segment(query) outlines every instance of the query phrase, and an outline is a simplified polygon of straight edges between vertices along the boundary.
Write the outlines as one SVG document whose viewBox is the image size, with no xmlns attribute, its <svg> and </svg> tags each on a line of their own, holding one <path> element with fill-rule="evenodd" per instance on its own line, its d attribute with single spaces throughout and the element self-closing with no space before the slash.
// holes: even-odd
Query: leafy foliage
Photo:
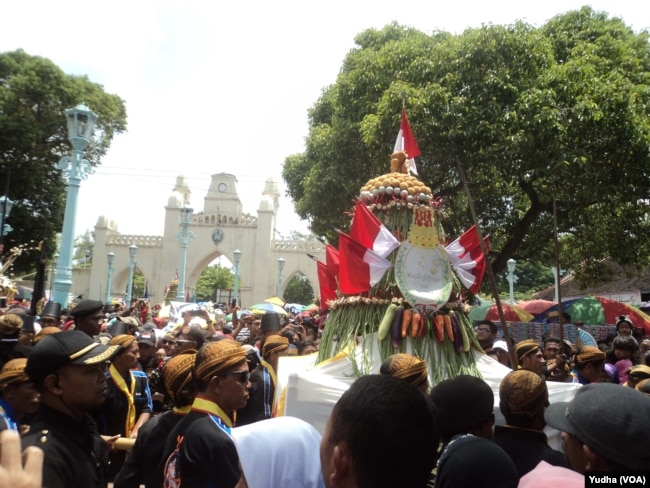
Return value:
<svg viewBox="0 0 650 488">
<path fill-rule="evenodd" d="M 210 266 L 203 270 L 196 283 L 196 301 L 216 301 L 217 290 L 228 290 L 233 289 L 234 281 L 234 277 L 230 269 L 217 265 Z"/>
<path fill-rule="evenodd" d="M 299 274 L 292 277 L 292 278 L 287 284 L 284 290 L 283 297 L 284 300 L 289 303 L 297 303 L 305 305 L 311 304 L 314 300 L 314 292 L 308 279 L 303 275 Z"/>
<path fill-rule="evenodd" d="M 554 201 L 561 244 L 561 266 L 581 271 L 584 278 L 596 275 L 599 261 L 608 256 L 620 263 L 642 267 L 650 261 L 648 206 L 650 202 L 650 53 L 647 32 L 635 33 L 620 20 L 586 8 L 560 15 L 538 28 L 519 22 L 509 26 L 490 25 L 468 30 L 457 36 L 438 31 L 431 36 L 393 23 L 382 30 L 368 29 L 355 38 L 358 47 L 347 55 L 335 84 L 326 88 L 310 112 L 310 129 L 304 153 L 287 156 L 282 173 L 300 216 L 311 220 L 311 230 L 333 242 L 337 239 L 334 228 L 348 229 L 351 201 L 368 179 L 389 171 L 389 158 L 399 123 L 403 92 L 406 98 L 410 123 L 422 152 L 417 162 L 421 180 L 444 199 L 445 231 L 453 238 L 472 224 L 466 193 L 459 176 L 459 165 L 464 170 L 484 233 L 490 234 L 492 267 L 495 272 L 505 269 L 508 258 L 554 264 Z"/>
<path fill-rule="evenodd" d="M 55 235 L 62 227 L 66 193 L 66 183 L 56 166 L 60 158 L 70 152 L 64 111 L 83 102 L 99 115 L 94 138 L 84 155 L 94 166 L 100 164 L 114 136 L 126 130 L 126 108 L 123 100 L 116 95 L 106 93 L 101 86 L 92 82 L 85 76 L 67 75 L 49 60 L 17 50 L 13 52 L 0 53 L 0 134 L 0 180 L 6 184 L 0 191 L 8 194 L 15 203 L 9 222 L 14 229 L 5 239 L 5 250 L 24 242 L 45 240 L 49 257 L 55 253 Z M 17 273 L 32 268 L 37 255 L 27 254 L 15 263 Z"/>
</svg>

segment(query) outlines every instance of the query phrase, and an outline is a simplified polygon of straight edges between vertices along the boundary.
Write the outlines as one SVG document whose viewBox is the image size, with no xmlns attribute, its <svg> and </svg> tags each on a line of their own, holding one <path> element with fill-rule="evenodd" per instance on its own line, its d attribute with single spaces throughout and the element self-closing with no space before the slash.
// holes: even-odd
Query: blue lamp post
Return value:
<svg viewBox="0 0 650 488">
<path fill-rule="evenodd" d="M 515 269 L 516 265 L 516 261 L 513 259 L 508 259 L 507 264 L 508 272 L 507 279 L 509 283 L 509 296 L 510 296 L 509 300 L 510 304 L 515 304 L 514 293 L 514 284 L 517 280 L 517 278 L 514 274 Z"/>
<path fill-rule="evenodd" d="M 284 258 L 281 257 L 277 259 L 278 271 L 278 278 L 276 295 L 280 298 L 282 298 L 282 275 L 285 262 Z"/>
<path fill-rule="evenodd" d="M 91 139 L 98 116 L 87 107 L 82 104 L 74 108 L 66 110 L 67 126 L 69 140 L 73 148 L 71 156 L 65 156 L 60 159 L 57 167 L 68 180 L 68 184 L 63 226 L 61 236 L 60 257 L 57 263 L 54 285 L 54 301 L 59 303 L 65 308 L 68 304 L 68 298 L 72 283 L 72 261 L 74 246 L 74 233 L 79 190 L 81 182 L 94 172 L 90 162 L 83 158 L 83 154 Z"/>
<path fill-rule="evenodd" d="M 238 303 L 238 299 L 239 277 L 239 265 L 241 257 L 241 251 L 238 249 L 233 252 L 234 258 L 234 287 L 233 296 L 235 303 Z"/>
<path fill-rule="evenodd" d="M 129 253 L 130 257 L 129 264 L 129 277 L 127 285 L 127 292 L 125 300 L 127 308 L 131 306 L 132 290 L 134 270 L 137 263 L 135 259 L 137 250 L 137 245 L 133 244 L 129 248 Z"/>
<path fill-rule="evenodd" d="M 0 197 L 1 215 L 0 228 L 1 232 L 0 239 L 0 244 L 2 244 L 4 236 L 10 233 L 13 229 L 6 221 L 9 217 L 13 208 L 14 202 L 4 195 Z"/>
<path fill-rule="evenodd" d="M 179 272 L 179 279 L 176 297 L 176 301 L 185 301 L 185 286 L 186 266 L 187 250 L 189 242 L 194 238 L 194 235 L 188 228 L 191 222 L 193 211 L 190 207 L 183 206 L 180 208 L 181 218 L 181 229 L 177 234 L 177 238 L 179 239 L 181 248 Z"/>
<path fill-rule="evenodd" d="M 115 253 L 109 252 L 107 255 L 108 266 L 107 273 L 107 282 L 105 298 L 105 304 L 110 306 L 111 300 L 111 293 L 112 279 L 112 275 L 114 271 L 114 267 L 113 266 L 115 258 Z"/>
</svg>

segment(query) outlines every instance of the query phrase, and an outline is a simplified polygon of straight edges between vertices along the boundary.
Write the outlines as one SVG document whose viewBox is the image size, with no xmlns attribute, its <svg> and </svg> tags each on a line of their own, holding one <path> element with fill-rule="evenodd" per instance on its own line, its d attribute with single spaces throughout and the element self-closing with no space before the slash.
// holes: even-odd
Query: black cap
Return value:
<svg viewBox="0 0 650 488">
<path fill-rule="evenodd" d="M 559 402 L 551 404 L 546 410 L 544 416 L 548 425 L 554 428 L 571 434 L 607 460 L 633 470 L 646 470 L 650 464 L 650 423 L 650 397 L 631 388 L 609 383 L 596 383 L 583 386 L 576 392 L 574 399 L 570 402 Z"/>
<path fill-rule="evenodd" d="M 148 345 L 152 347 L 156 345 L 156 336 L 154 331 L 149 329 L 140 328 L 137 337 L 137 343 L 142 344 Z"/>
<path fill-rule="evenodd" d="M 188 336 L 192 340 L 197 343 L 197 351 L 203 345 L 206 336 L 200 326 L 194 325 L 187 325 L 183 326 L 177 336 L 182 334 Z"/>
<path fill-rule="evenodd" d="M 40 316 L 42 317 L 44 316 L 53 317 L 60 320 L 61 316 L 61 304 L 57 302 L 52 301 L 48 301 L 45 305 L 43 310 Z"/>
<path fill-rule="evenodd" d="M 274 312 L 267 312 L 262 316 L 261 321 L 261 332 L 270 331 L 278 331 L 281 329 L 280 324 L 279 314 Z"/>
<path fill-rule="evenodd" d="M 94 313 L 103 309 L 104 305 L 101 301 L 87 299 L 79 302 L 70 312 L 70 316 L 75 317 L 81 317 L 89 315 Z"/>
<path fill-rule="evenodd" d="M 452 379 L 445 380 L 437 384 L 430 392 L 430 397 L 437 408 L 437 414 L 436 421 L 440 427 L 442 434 L 448 437 L 458 434 L 464 434 L 488 420 L 494 412 L 494 394 L 488 384 L 480 378 L 468 375 L 460 375 Z"/>
<path fill-rule="evenodd" d="M 25 371 L 32 381 L 41 379 L 66 365 L 94 365 L 110 360 L 121 347 L 117 345 L 113 346 L 103 345 L 94 341 L 85 333 L 78 331 L 68 331 L 49 335 L 33 346 L 31 350 Z"/>
<path fill-rule="evenodd" d="M 20 317 L 23 323 L 22 327 L 21 332 L 28 332 L 35 333 L 34 322 L 35 317 L 31 315 L 21 315 Z"/>
</svg>

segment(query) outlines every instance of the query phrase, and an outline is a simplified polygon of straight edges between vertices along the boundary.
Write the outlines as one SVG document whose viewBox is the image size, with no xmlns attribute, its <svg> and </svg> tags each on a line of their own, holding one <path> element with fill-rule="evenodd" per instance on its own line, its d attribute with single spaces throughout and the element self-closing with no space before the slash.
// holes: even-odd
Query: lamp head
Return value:
<svg viewBox="0 0 650 488">
<path fill-rule="evenodd" d="M 91 139 L 98 116 L 84 104 L 80 104 L 74 108 L 68 109 L 65 112 L 67 121 L 68 137 L 73 147 L 78 150 L 82 150 L 87 146 Z"/>
<path fill-rule="evenodd" d="M 0 205 L 2 209 L 1 212 L 5 219 L 9 217 L 14 204 L 14 201 L 10 200 L 6 195 L 3 195 L 0 199 Z"/>
<path fill-rule="evenodd" d="M 189 224 L 193 213 L 193 209 L 190 207 L 183 206 L 180 208 L 181 218 L 181 223 L 184 224 Z"/>
<path fill-rule="evenodd" d="M 237 249 L 233 252 L 235 263 L 236 264 L 238 264 L 240 260 L 241 256 L 241 251 L 238 249 Z"/>
<path fill-rule="evenodd" d="M 131 259 L 135 258 L 138 247 L 134 244 L 133 244 L 129 246 L 129 251 L 130 257 Z"/>
<path fill-rule="evenodd" d="M 515 260 L 511 258 L 507 262 L 507 267 L 509 272 L 514 272 L 516 265 L 516 260 Z"/>
<path fill-rule="evenodd" d="M 112 266 L 114 262 L 115 258 L 115 254 L 116 253 L 110 252 L 107 254 L 107 258 L 109 266 Z"/>
<path fill-rule="evenodd" d="M 278 268 L 281 272 L 282 271 L 285 263 L 285 259 L 281 257 L 277 259 Z"/>
</svg>

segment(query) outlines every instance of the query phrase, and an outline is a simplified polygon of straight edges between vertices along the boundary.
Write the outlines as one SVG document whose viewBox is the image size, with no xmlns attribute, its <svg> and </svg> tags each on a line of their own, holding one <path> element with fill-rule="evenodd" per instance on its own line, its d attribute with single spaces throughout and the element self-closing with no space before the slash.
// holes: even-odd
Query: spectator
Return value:
<svg viewBox="0 0 650 488">
<path fill-rule="evenodd" d="M 563 446 L 566 457 L 572 468 L 580 473 L 591 472 L 637 472 L 647 470 L 650 465 L 650 425 L 647 421 L 650 417 L 650 397 L 630 388 L 624 388 L 618 385 L 604 383 L 587 385 L 579 389 L 571 402 L 560 402 L 550 405 L 545 412 L 545 418 L 548 425 L 562 431 Z"/>
<path fill-rule="evenodd" d="M 237 427 L 232 430 L 232 436 L 238 451 L 242 453 L 241 462 L 248 488 L 324 488 L 319 455 L 319 448 L 321 441 L 321 435 L 312 425 L 298 418 L 285 416 L 260 421 L 247 426 Z"/>
<path fill-rule="evenodd" d="M 559 337 L 549 336 L 544 339 L 544 348 L 543 352 L 546 362 L 545 375 L 547 380 L 563 382 L 571 380 L 570 369 L 567 363 L 568 358 L 571 353 L 569 348 L 568 352 L 563 342 Z"/>
<path fill-rule="evenodd" d="M 186 351 L 169 360 L 163 370 L 163 379 L 169 395 L 174 404 L 173 409 L 154 417 L 141 428 L 125 463 L 114 481 L 114 488 L 138 488 L 142 483 L 147 488 L 158 488 L 163 486 L 163 477 L 162 470 L 155 468 L 161 465 L 165 442 L 169 433 L 176 425 L 189 411 L 196 394 L 196 386 L 192 380 L 191 369 L 195 361 L 196 351 Z"/>
<path fill-rule="evenodd" d="M 646 365 L 637 365 L 632 367 L 628 370 L 627 375 L 628 380 L 625 386 L 636 388 L 638 383 L 646 379 L 650 379 L 650 367 Z"/>
<path fill-rule="evenodd" d="M 505 366 L 512 368 L 511 361 L 509 353 L 509 348 L 507 342 L 504 340 L 498 340 L 493 343 L 493 347 L 488 354 L 495 359 Z"/>
<path fill-rule="evenodd" d="M 498 330 L 496 324 L 489 320 L 481 320 L 477 325 L 475 329 L 475 334 L 478 341 L 481 346 L 486 353 L 492 349 L 494 340 L 496 339 Z"/>
<path fill-rule="evenodd" d="M 11 313 L 0 316 L 0 368 L 9 361 L 16 358 L 24 358 L 28 356 L 32 347 L 18 344 L 18 338 L 23 325 L 23 322 L 20 316 Z"/>
<path fill-rule="evenodd" d="M 156 347 L 156 338 L 154 330 L 147 330 L 141 329 L 137 337 L 137 341 L 139 357 L 138 362 L 138 368 L 147 374 L 147 375 L 157 367 L 157 362 L 155 357 Z"/>
<path fill-rule="evenodd" d="M 45 305 L 39 319 L 39 323 L 42 328 L 50 326 L 61 328 L 62 324 L 61 319 L 61 305 L 57 302 L 52 301 L 48 301 Z"/>
<path fill-rule="evenodd" d="M 518 342 L 515 346 L 515 353 L 518 363 L 518 369 L 524 369 L 529 370 L 541 375 L 545 374 L 546 361 L 538 343 L 533 339 L 529 339 Z"/>
<path fill-rule="evenodd" d="M 606 354 L 594 346 L 584 346 L 579 348 L 574 357 L 574 369 L 572 372 L 573 382 L 582 384 L 584 385 L 599 381 L 604 371 L 604 366 Z"/>
<path fill-rule="evenodd" d="M 612 361 L 618 373 L 619 381 L 621 384 L 625 384 L 628 379 L 628 371 L 634 364 L 632 358 L 639 348 L 638 344 L 632 336 L 619 335 L 613 340 L 612 349 L 613 356 Z"/>
<path fill-rule="evenodd" d="M 23 447 L 36 446 L 44 450 L 43 483 L 47 487 L 105 488 L 107 483 L 108 460 L 106 444 L 99 435 L 95 424 L 86 412 L 104 402 L 106 395 L 107 381 L 104 373 L 106 363 L 118 350 L 120 346 L 107 346 L 94 342 L 90 336 L 80 331 L 71 331 L 47 336 L 34 347 L 27 362 L 26 373 L 35 384 L 41 395 L 41 404 L 35 420 L 23 441 Z"/>
<path fill-rule="evenodd" d="M 198 351 L 193 368 L 193 376 L 198 388 L 198 394 L 193 403 L 192 409 L 175 427 L 168 436 L 163 454 L 165 486 L 217 486 L 225 488 L 235 487 L 243 477 L 240 466 L 238 453 L 230 435 L 234 420 L 235 411 L 244 407 L 248 399 L 249 379 L 250 375 L 246 357 L 246 351 L 236 342 L 228 339 L 208 343 Z"/>
<path fill-rule="evenodd" d="M 544 417 L 544 412 L 549 403 L 546 382 L 543 377 L 531 371 L 522 369 L 510 373 L 504 377 L 500 384 L 499 393 L 500 409 L 506 420 L 506 426 L 496 426 L 494 432 L 494 440 L 513 460 L 520 478 L 535 467 L 541 460 L 553 465 L 568 467 L 561 452 L 554 450 L 549 447 L 547 438 L 543 430 L 546 424 Z"/>
<path fill-rule="evenodd" d="M 34 385 L 25 372 L 27 362 L 27 358 L 16 358 L 6 363 L 0 372 L 0 431 L 8 429 L 21 433 L 23 429 L 20 423 L 24 418 L 26 414 L 32 414 L 36 412 L 39 406 L 39 395 Z"/>
<path fill-rule="evenodd" d="M 481 379 L 468 375 L 460 375 L 455 378 L 444 380 L 433 387 L 429 395 L 437 409 L 436 422 L 440 431 L 441 440 L 445 445 L 455 436 L 461 434 L 470 434 L 488 439 L 493 439 L 494 413 L 494 395 L 489 385 Z"/>
<path fill-rule="evenodd" d="M 81 300 L 70 312 L 70 316 L 74 319 L 74 329 L 85 333 L 92 338 L 97 340 L 101 331 L 101 327 L 105 320 L 105 317 L 103 311 L 104 305 L 100 300 Z"/>
<path fill-rule="evenodd" d="M 271 418 L 274 410 L 274 398 L 277 380 L 277 370 L 280 357 L 287 354 L 289 347 L 289 343 L 288 338 L 278 335 L 268 337 L 263 346 L 263 359 L 259 367 L 254 370 L 250 378 L 249 399 L 245 407 L 237 411 L 237 425 L 242 426 L 265 419 Z"/>
<path fill-rule="evenodd" d="M 357 379 L 334 406 L 321 442 L 320 455 L 323 478 L 326 487 L 421 488 L 425 486 L 434 467 L 436 458 L 435 447 L 439 444 L 434 419 L 434 408 L 426 397 L 416 388 L 407 382 L 393 377 L 381 375 L 368 375 Z"/>
<path fill-rule="evenodd" d="M 390 356 L 382 362 L 379 373 L 383 375 L 392 376 L 406 380 L 424 393 L 428 393 L 429 386 L 427 368 L 425 361 L 409 354 L 404 354 L 398 353 Z"/>
<path fill-rule="evenodd" d="M 455 436 L 442 452 L 437 468 L 437 473 L 435 483 L 435 488 L 479 487 L 502 488 L 517 488 L 518 478 L 516 467 L 508 455 L 495 442 L 469 434 Z"/>
</svg>

